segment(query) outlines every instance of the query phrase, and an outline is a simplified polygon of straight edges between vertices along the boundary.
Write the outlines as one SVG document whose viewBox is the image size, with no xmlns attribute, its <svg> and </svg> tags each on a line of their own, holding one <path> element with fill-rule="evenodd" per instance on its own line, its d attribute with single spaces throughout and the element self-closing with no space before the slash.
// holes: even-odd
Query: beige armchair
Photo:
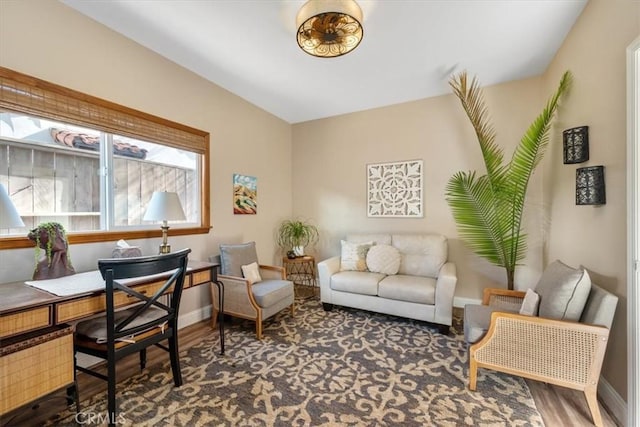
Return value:
<svg viewBox="0 0 640 427">
<path fill-rule="evenodd" d="M 490 322 L 487 334 L 470 348 L 469 390 L 476 390 L 478 368 L 489 369 L 578 390 L 583 391 L 595 425 L 602 426 L 602 420 L 597 400 L 597 387 L 607 344 L 608 337 L 618 299 L 616 296 L 591 283 L 591 289 L 579 322 L 524 315 L 512 312 L 494 311 L 490 314 Z M 523 292 L 500 289 L 486 289 L 482 305 L 490 307 L 516 307 L 524 298 Z"/>
<path fill-rule="evenodd" d="M 220 245 L 220 256 L 210 257 L 214 262 L 219 260 L 221 267 L 221 274 L 217 276 L 224 286 L 223 305 L 225 314 L 235 317 L 256 321 L 256 335 L 258 339 L 263 339 L 263 321 L 271 317 L 285 308 L 290 307 L 292 317 L 294 313 L 294 287 L 293 282 L 286 280 L 285 268 L 258 264 L 255 246 L 255 241 L 243 244 L 233 245 Z M 213 311 L 212 316 L 212 324 L 215 329 L 219 312 L 218 300 L 218 286 L 211 285 Z M 243 265 L 245 269 L 253 263 L 257 264 L 257 268 L 243 275 Z"/>
</svg>

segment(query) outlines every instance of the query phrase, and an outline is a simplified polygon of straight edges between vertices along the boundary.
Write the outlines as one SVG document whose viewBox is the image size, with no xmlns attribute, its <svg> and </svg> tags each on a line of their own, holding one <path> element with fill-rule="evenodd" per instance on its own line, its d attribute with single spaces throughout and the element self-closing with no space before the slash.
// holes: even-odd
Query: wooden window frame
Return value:
<svg viewBox="0 0 640 427">
<path fill-rule="evenodd" d="M 184 228 L 172 227 L 168 233 L 173 236 L 180 235 L 207 234 L 211 228 L 210 219 L 210 160 L 209 133 L 117 104 L 2 67 L 0 67 L 0 108 L 13 112 L 26 114 L 88 127 L 110 133 L 142 139 L 172 147 L 191 151 L 200 154 L 201 163 L 200 204 L 200 226 Z M 120 239 L 135 239 L 161 237 L 161 229 L 127 230 L 118 229 L 111 231 L 81 232 L 68 232 L 68 243 L 91 243 L 113 241 Z M 7 249 L 33 247 L 34 243 L 26 237 L 26 231 L 24 236 L 8 236 L 0 237 L 0 250 Z"/>
</svg>

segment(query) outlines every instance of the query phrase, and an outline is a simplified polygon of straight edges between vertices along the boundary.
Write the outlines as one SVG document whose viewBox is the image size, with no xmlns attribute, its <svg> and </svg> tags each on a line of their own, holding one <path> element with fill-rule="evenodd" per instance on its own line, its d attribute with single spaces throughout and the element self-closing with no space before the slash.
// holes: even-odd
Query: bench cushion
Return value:
<svg viewBox="0 0 640 427">
<path fill-rule="evenodd" d="M 96 341 L 97 344 L 103 344 L 107 342 L 107 321 L 106 314 L 98 317 L 79 322 L 76 326 L 76 332 L 77 334 Z M 167 315 L 167 311 L 151 306 L 125 327 L 127 329 L 142 325 L 160 318 Z M 124 310 L 116 311 L 114 318 L 116 323 L 121 322 L 131 315 L 138 308 L 135 307 Z M 138 332 L 140 334 L 154 328 L 162 329 L 166 322 L 161 325 L 154 325 L 145 330 Z M 123 338 L 118 341 L 127 341 L 127 339 Z M 133 335 L 129 338 L 133 339 Z"/>
</svg>

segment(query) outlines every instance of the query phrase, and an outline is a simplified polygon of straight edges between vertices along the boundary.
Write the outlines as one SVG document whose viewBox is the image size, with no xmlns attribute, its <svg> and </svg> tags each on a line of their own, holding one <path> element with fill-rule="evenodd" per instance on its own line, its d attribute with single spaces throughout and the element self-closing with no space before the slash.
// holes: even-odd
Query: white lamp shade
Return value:
<svg viewBox="0 0 640 427">
<path fill-rule="evenodd" d="M 145 214 L 143 220 L 148 221 L 160 221 L 185 220 L 186 218 L 177 193 L 173 192 L 160 192 L 158 191 L 153 193 Z"/>
<path fill-rule="evenodd" d="M 4 186 L 0 183 L 0 228 L 16 228 L 25 227 L 25 226 L 22 220 L 10 198 L 8 193 Z"/>
</svg>

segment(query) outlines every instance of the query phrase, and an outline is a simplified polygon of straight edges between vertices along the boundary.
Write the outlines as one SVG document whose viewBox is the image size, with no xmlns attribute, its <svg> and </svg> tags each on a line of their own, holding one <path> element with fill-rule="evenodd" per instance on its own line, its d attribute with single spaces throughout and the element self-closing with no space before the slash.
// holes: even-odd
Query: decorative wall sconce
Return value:
<svg viewBox="0 0 640 427">
<path fill-rule="evenodd" d="M 589 160 L 589 149 L 588 126 L 582 126 L 569 129 L 563 131 L 563 152 L 564 164 L 570 164 L 581 163 Z"/>
<path fill-rule="evenodd" d="M 606 203 L 605 185 L 604 178 L 604 166 L 590 166 L 576 169 L 576 205 L 601 205 Z"/>
</svg>

